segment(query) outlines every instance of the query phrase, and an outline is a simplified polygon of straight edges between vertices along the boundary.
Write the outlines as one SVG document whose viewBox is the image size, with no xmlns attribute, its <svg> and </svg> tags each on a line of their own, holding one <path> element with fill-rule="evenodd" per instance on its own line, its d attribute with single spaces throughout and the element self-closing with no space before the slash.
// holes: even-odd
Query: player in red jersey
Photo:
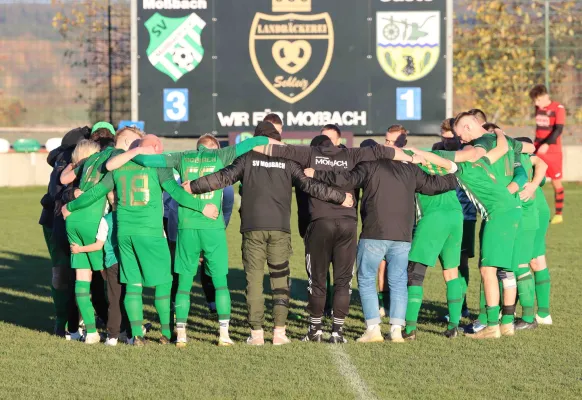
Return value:
<svg viewBox="0 0 582 400">
<path fill-rule="evenodd" d="M 555 194 L 555 214 L 551 221 L 552 224 L 557 224 L 563 222 L 563 218 L 562 214 L 564 199 L 564 189 L 562 183 L 562 150 L 561 135 L 563 131 L 566 116 L 564 106 L 557 102 L 551 100 L 546 87 L 540 84 L 533 87 L 529 94 L 535 105 L 536 117 L 536 136 L 535 141 L 536 153 L 548 166 L 546 176 L 551 179 Z"/>
</svg>

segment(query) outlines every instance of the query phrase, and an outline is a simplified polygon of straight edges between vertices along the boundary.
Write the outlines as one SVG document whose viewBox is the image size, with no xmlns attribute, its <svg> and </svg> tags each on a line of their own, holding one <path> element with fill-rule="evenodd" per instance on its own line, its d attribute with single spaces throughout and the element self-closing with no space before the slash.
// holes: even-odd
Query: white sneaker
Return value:
<svg viewBox="0 0 582 400">
<path fill-rule="evenodd" d="M 98 332 L 93 332 L 95 333 L 88 333 L 85 338 L 85 344 L 92 344 L 99 343 L 101 338 Z"/>
<path fill-rule="evenodd" d="M 220 335 L 219 338 L 218 342 L 218 346 L 221 347 L 233 346 L 234 344 L 234 343 L 230 338 L 228 335 Z"/>
<path fill-rule="evenodd" d="M 107 346 L 111 346 L 112 347 L 116 346 L 118 342 L 118 338 L 107 338 L 105 342 L 106 347 Z"/>
<path fill-rule="evenodd" d="M 540 317 L 540 316 L 536 314 L 536 321 L 537 321 L 539 325 L 552 325 L 553 323 L 551 315 L 549 315 L 546 317 Z"/>
<path fill-rule="evenodd" d="M 80 341 L 83 339 L 83 335 L 78 331 L 74 332 L 73 332 L 66 336 L 66 340 L 75 341 Z"/>
<path fill-rule="evenodd" d="M 473 333 L 477 333 L 486 328 L 487 326 L 486 324 L 482 324 L 478 319 L 474 321 L 473 322 L 472 327 Z"/>
<path fill-rule="evenodd" d="M 402 336 L 402 327 L 399 325 L 391 325 L 390 330 L 390 340 L 395 343 L 401 343 L 405 342 L 405 341 Z"/>
<path fill-rule="evenodd" d="M 184 326 L 182 327 L 178 327 L 176 328 L 177 336 L 176 343 L 176 347 L 181 348 L 182 348 L 186 347 L 187 343 L 187 336 L 186 327 Z"/>
<path fill-rule="evenodd" d="M 247 339 L 246 344 L 256 346 L 260 346 L 264 345 L 264 332 L 261 328 L 260 330 L 251 330 L 251 334 Z"/>
<path fill-rule="evenodd" d="M 359 343 L 366 343 L 383 342 L 384 340 L 383 336 L 382 335 L 380 325 L 375 325 L 367 328 L 367 329 L 361 337 L 357 339 L 358 344 Z"/>
</svg>

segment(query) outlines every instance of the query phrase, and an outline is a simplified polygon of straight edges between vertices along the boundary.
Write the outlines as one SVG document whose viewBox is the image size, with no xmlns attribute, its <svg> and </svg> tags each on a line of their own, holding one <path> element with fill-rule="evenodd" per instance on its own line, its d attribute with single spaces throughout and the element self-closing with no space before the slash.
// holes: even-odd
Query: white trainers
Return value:
<svg viewBox="0 0 582 400">
<path fill-rule="evenodd" d="M 256 346 L 260 346 L 264 345 L 264 332 L 261 328 L 260 330 L 251 330 L 251 334 L 247 339 L 246 344 Z"/>
<path fill-rule="evenodd" d="M 539 325 L 552 325 L 553 323 L 551 315 L 549 315 L 545 317 L 540 317 L 540 316 L 536 314 L 536 321 L 537 321 Z"/>
<path fill-rule="evenodd" d="M 357 339 L 358 344 L 359 343 L 369 343 L 382 342 L 385 340 L 384 339 L 381 332 L 380 325 L 373 325 L 375 326 L 368 327 L 368 328 L 361 337 Z"/>
<path fill-rule="evenodd" d="M 107 338 L 104 345 L 114 347 L 118 344 L 118 338 Z"/>
<path fill-rule="evenodd" d="M 477 333 L 479 332 L 487 327 L 487 325 L 483 324 L 477 319 L 478 320 L 473 321 L 472 328 L 473 332 L 471 333 Z"/>
<path fill-rule="evenodd" d="M 291 341 L 286 335 L 285 327 L 281 329 L 274 329 L 273 334 L 273 345 L 283 345 L 291 343 Z"/>
<path fill-rule="evenodd" d="M 78 331 L 74 332 L 73 332 L 67 335 L 66 336 L 66 340 L 75 341 L 80 341 L 83 339 L 83 335 Z"/>
<path fill-rule="evenodd" d="M 182 348 L 186 347 L 187 343 L 187 335 L 186 328 L 185 326 L 183 327 L 178 327 L 176 328 L 177 336 L 176 343 L 176 347 L 181 348 Z"/>
<path fill-rule="evenodd" d="M 234 343 L 230 338 L 228 335 L 220 335 L 219 338 L 218 342 L 218 346 L 221 347 L 233 346 L 234 344 Z"/>
<path fill-rule="evenodd" d="M 85 338 L 85 344 L 92 344 L 99 343 L 101 338 L 98 332 L 93 332 L 95 333 L 88 333 Z"/>
<path fill-rule="evenodd" d="M 390 340 L 395 343 L 401 343 L 405 342 L 405 341 L 402 336 L 402 326 L 398 325 L 391 325 L 390 330 Z"/>
</svg>

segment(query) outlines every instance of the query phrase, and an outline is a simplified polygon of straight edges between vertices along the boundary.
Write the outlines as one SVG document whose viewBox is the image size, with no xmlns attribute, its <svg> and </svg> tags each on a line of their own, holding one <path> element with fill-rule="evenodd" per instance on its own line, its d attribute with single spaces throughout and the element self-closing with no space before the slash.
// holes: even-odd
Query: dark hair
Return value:
<svg viewBox="0 0 582 400">
<path fill-rule="evenodd" d="M 548 94 L 548 91 L 544 84 L 537 84 L 539 85 L 535 85 L 530 91 L 529 94 L 530 98 L 534 101 L 539 97 L 543 95 Z"/>
<path fill-rule="evenodd" d="M 265 136 L 276 140 L 281 141 L 281 136 L 274 126 L 271 122 L 260 122 L 257 126 L 255 130 L 254 137 L 261 136 Z"/>
<path fill-rule="evenodd" d="M 461 112 L 455 117 L 454 121 L 453 128 L 456 127 L 461 119 L 467 116 L 472 116 L 474 115 L 469 112 Z"/>
<path fill-rule="evenodd" d="M 497 125 L 493 123 L 484 123 L 482 127 L 486 130 L 488 131 L 492 129 L 499 129 L 501 128 Z"/>
<path fill-rule="evenodd" d="M 378 143 L 373 139 L 365 139 L 360 143 L 360 147 L 362 148 L 367 147 L 373 147 L 378 145 Z"/>
<path fill-rule="evenodd" d="M 484 121 L 485 122 L 487 122 L 487 117 L 485 113 L 482 110 L 475 108 L 468 111 L 469 113 L 470 114 Z"/>
<path fill-rule="evenodd" d="M 518 137 L 514 139 L 517 141 L 524 142 L 526 142 L 532 144 L 533 144 L 533 140 L 531 138 L 527 137 Z"/>
<path fill-rule="evenodd" d="M 328 136 L 324 135 L 318 135 L 313 138 L 310 144 L 311 147 L 316 147 L 320 146 L 325 147 L 333 147 L 333 144 L 331 140 Z"/>
<path fill-rule="evenodd" d="M 115 141 L 114 136 L 109 129 L 105 128 L 99 128 L 91 134 L 90 139 L 98 144 L 102 150 L 108 147 L 113 146 Z"/>
<path fill-rule="evenodd" d="M 406 134 L 408 134 L 408 132 L 404 127 L 403 125 L 398 124 L 394 124 L 390 126 L 389 126 L 387 130 L 387 133 L 393 133 L 398 132 Z"/>
<path fill-rule="evenodd" d="M 453 126 L 455 119 L 453 118 L 448 118 L 444 120 L 443 121 L 440 127 L 441 131 L 448 131 L 452 132 L 454 131 Z"/>
<path fill-rule="evenodd" d="M 279 115 L 272 113 L 269 114 L 264 117 L 263 122 L 269 122 L 273 124 L 282 125 L 284 124 L 279 116 Z"/>
<path fill-rule="evenodd" d="M 331 130 L 335 131 L 339 138 L 340 136 L 341 138 L 341 131 L 337 125 L 333 124 L 326 124 L 321 128 L 320 133 L 321 133 L 326 130 Z"/>
</svg>

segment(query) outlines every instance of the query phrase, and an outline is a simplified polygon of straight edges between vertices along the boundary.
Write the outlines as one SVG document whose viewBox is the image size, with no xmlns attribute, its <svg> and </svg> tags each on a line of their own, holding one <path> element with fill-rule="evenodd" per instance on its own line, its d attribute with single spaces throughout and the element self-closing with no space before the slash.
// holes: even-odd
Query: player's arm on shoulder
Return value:
<svg viewBox="0 0 582 400">
<path fill-rule="evenodd" d="M 485 156 L 487 150 L 482 147 L 476 147 L 469 145 L 467 145 L 462 148 L 464 149 L 454 152 L 455 156 L 453 161 L 458 163 L 461 162 L 474 162 Z"/>
<path fill-rule="evenodd" d="M 221 170 L 212 174 L 206 175 L 192 181 L 184 182 L 182 186 L 185 187 L 188 192 L 194 194 L 199 194 L 211 192 L 215 190 L 222 189 L 233 184 L 238 181 L 243 177 L 247 155 L 243 155 L 243 156 L 236 158 L 232 164 Z"/>
<path fill-rule="evenodd" d="M 457 188 L 457 181 L 454 175 L 450 174 L 444 176 L 428 174 L 418 167 L 414 167 L 414 171 L 416 182 L 416 186 L 415 191 L 426 195 L 433 195 L 440 194 Z"/>
<path fill-rule="evenodd" d="M 426 161 L 444 169 L 448 172 L 452 173 L 456 172 L 457 168 L 456 164 L 451 160 L 442 157 L 442 152 L 437 151 L 433 152 L 429 152 L 421 150 L 414 148 L 413 150 L 415 154 L 422 156 Z M 455 157 L 454 153 L 453 155 L 453 159 Z M 452 153 L 454 152 L 450 152 L 448 153 Z"/>
<path fill-rule="evenodd" d="M 134 157 L 133 160 L 135 163 L 141 166 L 153 168 L 173 168 L 178 169 L 180 165 L 181 160 L 184 155 L 184 152 L 172 152 L 174 153 L 154 154 L 139 154 Z"/>
<path fill-rule="evenodd" d="M 327 184 L 339 187 L 352 189 L 359 188 L 363 186 L 369 176 L 376 170 L 377 166 L 376 162 L 367 162 L 363 163 L 359 163 L 353 170 L 339 173 L 332 171 L 315 171 L 313 178 Z"/>
<path fill-rule="evenodd" d="M 509 148 L 509 144 L 504 132 L 500 129 L 495 129 L 495 133 L 497 140 L 496 146 L 490 147 L 485 155 L 490 161 L 492 165 L 493 164 L 504 156 L 508 152 Z"/>
<path fill-rule="evenodd" d="M 291 174 L 294 185 L 306 193 L 320 200 L 338 204 L 342 204 L 346 198 L 346 194 L 339 191 L 321 182 L 319 182 L 306 176 L 303 170 L 298 163 L 290 162 L 288 164 L 291 170 Z"/>
<path fill-rule="evenodd" d="M 73 182 L 81 172 L 82 172 L 85 160 L 81 160 L 77 165 L 72 164 L 72 163 L 66 166 L 61 173 L 60 177 L 60 181 L 62 185 L 67 185 Z"/>
<path fill-rule="evenodd" d="M 312 147 L 308 146 L 282 145 L 276 145 L 270 144 L 266 146 L 260 146 L 254 150 L 271 157 L 278 157 L 287 159 L 298 163 L 301 167 L 305 168 L 309 165 L 313 149 Z"/>
<path fill-rule="evenodd" d="M 109 193 L 114 187 L 113 177 L 111 173 L 109 173 L 102 179 L 100 183 L 96 185 L 88 191 L 84 193 L 78 198 L 71 202 L 66 205 L 65 207 L 68 212 L 73 212 L 87 207 L 93 204 L 97 201 L 101 199 Z"/>
<path fill-rule="evenodd" d="M 202 212 L 204 206 L 199 198 L 195 198 L 185 191 L 174 179 L 172 168 L 158 168 L 157 172 L 160 184 L 165 191 L 181 206 L 191 209 L 195 211 Z"/>
</svg>

